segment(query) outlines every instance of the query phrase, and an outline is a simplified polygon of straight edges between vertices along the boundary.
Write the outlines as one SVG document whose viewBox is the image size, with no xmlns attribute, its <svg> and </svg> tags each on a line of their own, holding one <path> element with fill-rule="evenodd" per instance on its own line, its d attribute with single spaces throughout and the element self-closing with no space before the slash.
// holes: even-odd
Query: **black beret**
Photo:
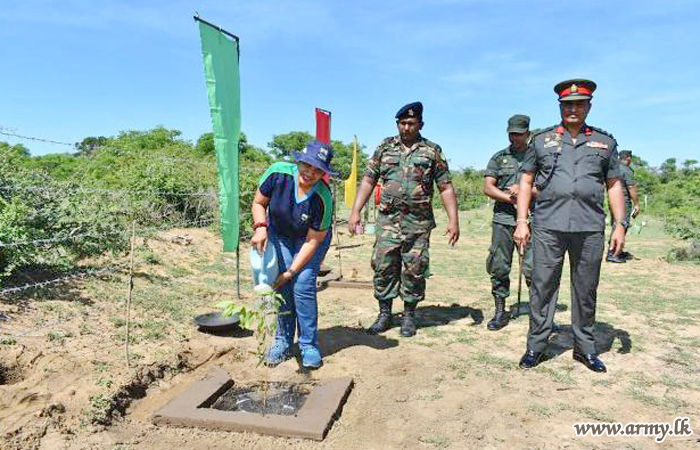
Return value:
<svg viewBox="0 0 700 450">
<path fill-rule="evenodd" d="M 423 106 L 421 102 L 414 102 L 406 105 L 399 109 L 395 116 L 396 120 L 405 117 L 413 117 L 422 118 Z"/>
</svg>

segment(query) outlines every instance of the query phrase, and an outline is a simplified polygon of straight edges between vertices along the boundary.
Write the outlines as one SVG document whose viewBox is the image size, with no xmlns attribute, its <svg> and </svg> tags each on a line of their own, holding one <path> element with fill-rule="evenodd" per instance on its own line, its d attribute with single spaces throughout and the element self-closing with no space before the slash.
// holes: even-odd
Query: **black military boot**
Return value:
<svg viewBox="0 0 700 450">
<path fill-rule="evenodd" d="M 506 313 L 505 308 L 505 299 L 497 297 L 494 297 L 495 301 L 495 314 L 493 318 L 489 321 L 487 325 L 487 329 L 491 331 L 495 331 L 500 329 L 506 326 L 509 322 L 510 314 Z"/>
<path fill-rule="evenodd" d="M 392 300 L 386 301 L 379 301 L 379 313 L 377 318 L 373 324 L 369 327 L 367 331 L 372 334 L 380 333 L 386 331 L 391 328 L 392 322 L 392 315 L 391 311 L 392 307 Z"/>
<path fill-rule="evenodd" d="M 415 312 L 416 304 L 412 303 L 404 302 L 404 309 L 403 318 L 401 326 L 400 331 L 401 336 L 406 337 L 410 337 L 416 335 Z"/>
</svg>

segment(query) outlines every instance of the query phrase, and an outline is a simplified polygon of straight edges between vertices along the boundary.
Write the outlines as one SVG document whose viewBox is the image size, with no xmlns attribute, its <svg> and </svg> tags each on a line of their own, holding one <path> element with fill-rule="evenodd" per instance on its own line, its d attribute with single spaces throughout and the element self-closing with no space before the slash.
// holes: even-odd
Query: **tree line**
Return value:
<svg viewBox="0 0 700 450">
<path fill-rule="evenodd" d="M 88 137 L 77 143 L 75 152 L 31 157 L 28 147 L 0 142 L 0 277 L 7 279 L 27 267 L 45 266 L 64 270 L 72 268 L 81 259 L 110 252 L 121 253 L 127 248 L 130 227 L 135 221 L 145 232 L 171 226 L 218 226 L 217 176 L 213 135 L 204 133 L 195 143 L 183 139 L 179 131 L 158 127 L 147 131 L 125 131 L 110 137 Z M 700 169 L 696 160 L 687 160 L 679 164 L 671 157 L 656 169 L 637 157 L 633 158 L 640 195 L 649 195 L 648 213 L 663 217 L 667 231 L 695 246 L 700 260 Z M 249 208 L 260 176 L 274 160 L 289 160 L 314 136 L 301 130 L 273 136 L 265 149 L 248 143 L 245 133 L 240 138 L 240 161 L 241 227 L 244 238 L 250 231 Z M 468 167 L 451 171 L 461 210 L 483 207 L 488 201 L 482 193 L 483 170 Z M 350 174 L 354 143 L 335 140 L 331 142 L 335 152 L 334 164 L 344 181 Z M 367 163 L 366 146 L 359 144 L 358 179 L 362 176 Z M 342 201 L 342 183 L 337 183 L 338 200 Z M 680 260 L 689 255 L 678 254 Z"/>
</svg>

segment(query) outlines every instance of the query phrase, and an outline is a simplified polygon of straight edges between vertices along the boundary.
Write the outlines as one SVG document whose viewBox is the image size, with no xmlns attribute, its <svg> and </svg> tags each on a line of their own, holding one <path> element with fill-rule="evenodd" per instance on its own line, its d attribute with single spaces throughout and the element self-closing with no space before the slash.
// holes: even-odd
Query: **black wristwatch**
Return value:
<svg viewBox="0 0 700 450">
<path fill-rule="evenodd" d="M 628 223 L 626 219 L 624 219 L 620 221 L 616 221 L 616 224 L 622 225 L 624 228 L 628 228 Z"/>
</svg>

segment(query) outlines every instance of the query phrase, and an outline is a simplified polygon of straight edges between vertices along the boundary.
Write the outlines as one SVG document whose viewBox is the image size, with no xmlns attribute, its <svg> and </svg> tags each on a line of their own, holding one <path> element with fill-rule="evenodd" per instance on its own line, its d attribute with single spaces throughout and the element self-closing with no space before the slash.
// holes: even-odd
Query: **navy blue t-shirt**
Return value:
<svg viewBox="0 0 700 450">
<path fill-rule="evenodd" d="M 270 199 L 268 207 L 268 217 L 271 225 L 277 233 L 290 237 L 305 237 L 309 228 L 318 231 L 327 230 L 331 225 L 332 203 L 331 194 L 327 185 L 322 181 L 317 182 L 304 198 L 299 198 L 298 187 L 298 168 L 296 164 L 284 162 L 279 162 L 272 165 L 263 175 L 260 180 L 259 188 L 262 194 Z"/>
</svg>

